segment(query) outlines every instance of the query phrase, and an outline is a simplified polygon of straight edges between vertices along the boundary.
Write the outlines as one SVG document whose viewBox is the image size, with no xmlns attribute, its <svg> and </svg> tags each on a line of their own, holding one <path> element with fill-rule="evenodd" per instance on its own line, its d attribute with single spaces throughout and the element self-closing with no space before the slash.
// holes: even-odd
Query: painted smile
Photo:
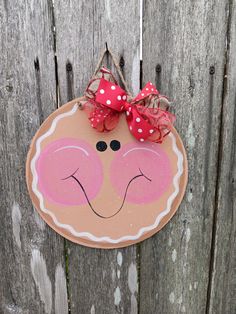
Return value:
<svg viewBox="0 0 236 314">
<path fill-rule="evenodd" d="M 100 214 L 95 210 L 90 201 L 87 194 L 85 189 L 83 185 L 78 178 L 75 177 L 75 175 L 79 168 L 74 172 L 74 173 L 67 177 L 62 179 L 63 180 L 73 179 L 79 186 L 83 193 L 86 199 L 89 206 L 94 213 L 96 215 L 101 218 L 106 219 L 111 218 L 117 215 L 122 209 L 124 205 L 128 191 L 129 187 L 130 187 L 131 183 L 138 179 L 143 177 L 144 178 L 148 181 L 151 182 L 152 180 L 145 175 L 139 167 L 139 174 L 138 174 L 132 178 L 131 178 L 126 187 L 123 198 L 122 203 L 118 210 L 113 214 L 109 216 L 104 216 Z"/>
</svg>

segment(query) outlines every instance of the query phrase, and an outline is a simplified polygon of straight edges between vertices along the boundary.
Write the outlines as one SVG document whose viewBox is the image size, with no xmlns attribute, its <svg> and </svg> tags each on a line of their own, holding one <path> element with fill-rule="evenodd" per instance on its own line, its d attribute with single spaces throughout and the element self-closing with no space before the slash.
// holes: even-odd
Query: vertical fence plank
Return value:
<svg viewBox="0 0 236 314">
<path fill-rule="evenodd" d="M 230 314 L 236 312 L 236 251 L 235 247 L 236 229 L 236 190 L 235 186 L 236 182 L 236 91 L 236 61 L 235 57 L 236 43 L 236 26 L 235 22 L 236 16 L 236 4 L 232 0 L 229 12 L 229 23 L 227 43 L 228 51 L 228 56 L 225 71 L 224 99 L 222 115 L 222 130 L 220 146 L 220 162 L 218 182 L 218 191 L 216 201 L 216 209 L 215 218 L 216 224 L 214 236 L 213 249 L 214 254 L 212 263 L 213 269 L 211 284 L 209 288 L 209 313 L 213 314 L 222 313 Z"/>
<path fill-rule="evenodd" d="M 0 234 L 0 266 L 0 313 L 67 313 L 67 302 L 66 283 L 64 271 L 64 250 L 63 239 L 57 235 L 43 223 L 34 209 L 28 196 L 25 180 L 25 166 L 26 156 L 30 141 L 42 121 L 49 113 L 55 109 L 56 100 L 55 93 L 56 89 L 52 24 L 52 7 L 50 2 L 46 1 L 26 0 L 28 1 L 1 1 L 0 6 L 0 101 L 0 188 L 1 200 L 0 219 L 1 223 Z"/>
<path fill-rule="evenodd" d="M 141 245 L 140 288 L 140 313 L 205 313 L 206 309 L 209 278 L 213 216 L 214 210 L 221 107 L 222 103 L 222 92 L 225 56 L 225 49 L 227 22 L 227 3 L 216 0 L 195 2 L 187 1 L 170 2 L 149 0 L 144 2 L 143 64 L 144 82 L 148 80 L 154 80 L 162 93 L 168 95 L 174 100 L 177 119 L 176 127 L 180 134 L 187 150 L 189 166 L 189 180 L 186 194 L 178 212 L 172 220 L 161 232 Z"/>
<path fill-rule="evenodd" d="M 87 84 L 92 75 L 101 53 L 107 43 L 109 48 L 115 52 L 124 62 L 123 72 L 132 91 L 137 92 L 139 88 L 139 3 L 133 0 L 128 2 L 103 0 L 98 2 L 94 1 L 67 1 L 61 0 L 55 2 L 55 14 L 59 85 L 62 104 L 75 97 L 82 95 Z M 68 250 L 68 274 L 71 308 L 71 313 L 137 313 L 137 289 L 138 291 L 136 256 L 137 258 L 136 245 L 125 249 L 109 251 L 90 249 L 67 242 Z"/>
</svg>

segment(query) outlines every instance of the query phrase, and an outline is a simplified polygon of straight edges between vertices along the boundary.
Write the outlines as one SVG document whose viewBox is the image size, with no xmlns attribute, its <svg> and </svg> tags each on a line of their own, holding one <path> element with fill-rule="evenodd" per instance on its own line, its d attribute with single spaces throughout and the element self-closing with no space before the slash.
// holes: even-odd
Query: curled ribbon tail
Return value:
<svg viewBox="0 0 236 314">
<path fill-rule="evenodd" d="M 115 78 L 109 70 L 102 67 L 99 73 L 101 77 L 93 78 L 89 83 L 85 95 L 87 99 L 85 106 L 91 126 L 100 132 L 106 132 L 110 131 L 115 128 L 118 123 L 119 119 L 119 112 L 114 109 L 109 98 L 108 99 L 107 91 L 109 87 L 113 89 L 113 87 L 117 86 Z"/>
<path fill-rule="evenodd" d="M 85 104 L 84 106 L 86 111 L 88 115 L 88 118 L 92 127 L 98 131 L 101 132 L 107 132 L 112 130 L 115 128 L 119 121 L 119 113 L 95 102 L 92 100 L 88 100 Z"/>
<path fill-rule="evenodd" d="M 136 108 L 142 120 L 146 122 L 150 127 L 149 131 L 149 135 L 145 139 L 150 141 L 158 143 L 162 143 L 165 136 L 166 136 L 170 133 L 173 124 L 175 120 L 175 116 L 168 111 L 169 107 L 169 102 L 167 97 L 159 94 L 159 93 L 151 83 L 148 83 L 138 95 L 134 100 L 135 102 Z"/>
<path fill-rule="evenodd" d="M 148 109 L 152 112 L 148 112 L 149 120 L 153 126 L 154 127 L 154 131 L 152 135 L 150 136 L 149 140 L 159 143 L 162 143 L 165 136 L 167 136 L 170 132 L 172 128 L 172 126 L 175 120 L 175 116 L 169 112 L 160 108 L 152 109 L 150 108 Z"/>
</svg>

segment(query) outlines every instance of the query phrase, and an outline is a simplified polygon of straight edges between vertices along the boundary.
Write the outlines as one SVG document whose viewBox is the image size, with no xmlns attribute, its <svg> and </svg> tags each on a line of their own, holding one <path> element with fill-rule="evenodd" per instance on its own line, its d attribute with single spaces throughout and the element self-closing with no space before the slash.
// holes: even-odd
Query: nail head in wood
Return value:
<svg viewBox="0 0 236 314">
<path fill-rule="evenodd" d="M 72 67 L 71 63 L 67 63 L 66 65 L 66 69 L 68 73 L 69 72 L 72 71 Z"/>
<path fill-rule="evenodd" d="M 34 66 L 36 71 L 39 71 L 40 67 L 39 65 L 39 61 L 38 56 L 34 61 Z"/>
<path fill-rule="evenodd" d="M 156 67 L 156 72 L 159 73 L 161 72 L 162 68 L 160 64 L 157 64 Z"/>
<path fill-rule="evenodd" d="M 214 66 L 210 66 L 209 72 L 211 76 L 212 75 L 215 73 L 215 67 Z"/>
<path fill-rule="evenodd" d="M 6 90 L 9 92 L 12 92 L 13 90 L 13 86 L 9 84 L 9 85 L 6 86 Z"/>
</svg>

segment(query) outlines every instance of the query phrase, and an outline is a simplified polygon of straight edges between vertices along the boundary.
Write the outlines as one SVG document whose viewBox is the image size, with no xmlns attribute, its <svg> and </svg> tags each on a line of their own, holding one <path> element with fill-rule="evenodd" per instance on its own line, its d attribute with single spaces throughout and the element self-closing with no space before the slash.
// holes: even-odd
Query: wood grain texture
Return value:
<svg viewBox="0 0 236 314">
<path fill-rule="evenodd" d="M 67 304 L 66 283 L 64 269 L 64 250 L 63 239 L 44 224 L 34 209 L 28 195 L 25 180 L 25 166 L 26 156 L 31 139 L 42 121 L 56 106 L 56 89 L 52 24 L 52 13 L 50 1 L 41 1 L 29 0 L 25 1 L 0 1 L 0 134 L 0 197 L 1 201 L 0 218 L 1 223 L 0 234 L 1 241 L 0 246 L 0 313 L 7 313 L 68 313 Z M 58 312 L 55 305 L 58 296 L 54 295 L 60 290 L 60 299 L 66 301 Z M 59 274 L 57 268 L 61 270 Z"/>
<path fill-rule="evenodd" d="M 236 313 L 236 249 L 235 245 L 236 233 L 236 218 L 235 214 L 236 210 L 236 101 L 236 61 L 235 57 L 236 43 L 236 26 L 235 22 L 236 16 L 236 3 L 232 0 L 229 10 L 229 22 L 227 42 L 227 61 L 225 71 L 224 94 L 222 114 L 221 137 L 220 145 L 219 164 L 218 182 L 216 200 L 215 219 L 215 223 L 213 245 L 212 270 L 211 279 L 209 290 L 209 304 L 208 313 L 215 314 L 225 313 L 227 314 Z"/>
<path fill-rule="evenodd" d="M 187 150 L 189 166 L 189 180 L 186 195 L 177 213 L 170 223 L 159 234 L 141 244 L 140 289 L 140 313 L 205 313 L 207 306 L 207 300 L 211 254 L 211 245 L 215 204 L 215 194 L 217 178 L 218 152 L 220 121 L 222 102 L 226 34 L 227 32 L 228 4 L 217 0 L 196 2 L 186 1 L 169 2 L 148 0 L 144 2 L 143 63 L 144 83 L 149 80 L 155 81 L 161 92 L 169 96 L 175 104 L 174 110 L 177 116 L 176 126 L 182 138 Z"/>
<path fill-rule="evenodd" d="M 123 72 L 131 90 L 135 93 L 139 88 L 139 5 L 137 1 L 88 1 L 67 1 L 61 0 L 55 2 L 56 45 L 57 50 L 60 98 L 62 104 L 75 97 L 82 95 L 93 73 L 101 53 L 105 48 L 106 41 L 109 48 L 117 54 L 120 60 L 124 60 Z M 120 250 L 96 250 L 87 248 L 67 242 L 68 250 L 68 274 L 70 298 L 71 313 L 137 313 L 138 300 L 137 295 L 138 289 L 137 266 L 136 262 L 137 254 L 135 246 Z M 113 66 L 108 59 L 108 66 Z"/>
<path fill-rule="evenodd" d="M 129 86 L 130 90 L 134 93 L 138 92 L 139 86 L 139 65 L 140 61 L 139 56 L 139 5 L 133 0 L 128 2 L 121 0 L 117 1 L 103 0 L 98 2 L 90 0 L 88 1 L 70 1 L 69 3 L 63 0 L 57 0 L 55 4 L 56 42 L 58 61 L 58 67 L 60 96 L 61 104 L 79 95 L 83 95 L 85 89 L 94 71 L 101 53 L 105 48 L 105 42 L 107 42 L 109 48 L 116 53 L 119 58 L 124 60 L 123 72 Z M 108 59 L 108 66 L 112 65 Z"/>
</svg>

